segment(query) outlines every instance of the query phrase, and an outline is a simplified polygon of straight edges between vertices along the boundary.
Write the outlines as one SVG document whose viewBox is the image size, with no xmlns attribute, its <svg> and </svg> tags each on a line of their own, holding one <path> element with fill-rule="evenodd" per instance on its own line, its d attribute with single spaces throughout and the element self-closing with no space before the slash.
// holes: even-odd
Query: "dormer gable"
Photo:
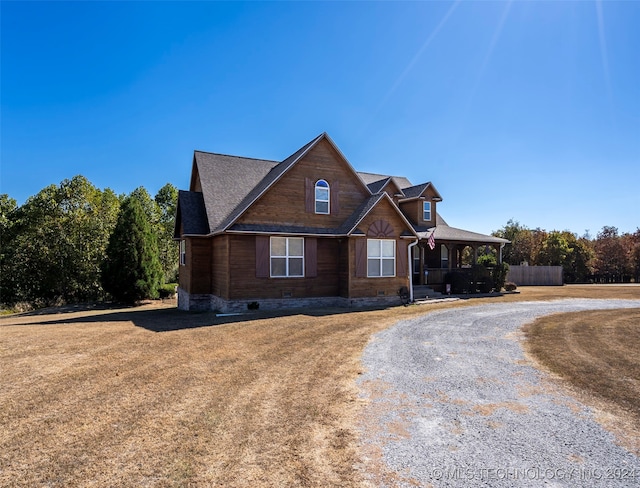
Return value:
<svg viewBox="0 0 640 488">
<path fill-rule="evenodd" d="M 415 225 L 419 227 L 431 227 L 436 225 L 437 221 L 437 203 L 443 200 L 436 188 L 430 181 L 422 184 L 404 188 L 403 190 L 405 197 L 399 199 L 397 203 L 405 216 Z"/>
<path fill-rule="evenodd" d="M 371 193 L 358 176 L 354 169 L 327 134 L 323 133 L 291 157 L 276 166 L 272 171 L 279 173 L 274 177 L 267 175 L 268 184 L 260 183 L 263 187 L 251 202 L 247 202 L 246 208 L 240 210 L 230 223 L 255 225 L 276 223 L 293 226 L 309 226 L 317 228 L 338 228 Z"/>
<path fill-rule="evenodd" d="M 435 187 L 431 182 L 427 182 L 409 187 L 403 188 L 403 190 L 405 197 L 400 200 L 401 202 L 408 201 L 413 199 L 426 197 L 440 201 L 443 199 Z"/>
</svg>

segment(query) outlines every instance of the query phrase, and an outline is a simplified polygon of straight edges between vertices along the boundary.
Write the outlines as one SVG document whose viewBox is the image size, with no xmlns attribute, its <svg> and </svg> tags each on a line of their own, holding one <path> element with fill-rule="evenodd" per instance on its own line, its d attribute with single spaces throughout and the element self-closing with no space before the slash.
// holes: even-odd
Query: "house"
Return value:
<svg viewBox="0 0 640 488">
<path fill-rule="evenodd" d="M 414 284 L 427 284 L 436 288 L 442 286 L 445 271 L 462 265 L 462 250 L 470 245 L 475 255 L 479 246 L 493 246 L 500 251 L 506 240 L 449 227 L 436 211 L 442 198 L 432 183 L 413 185 L 403 177 L 356 172 L 326 132 L 320 135 L 280 162 L 194 151 L 189 191 L 179 191 L 175 235 L 180 244 L 178 307 L 184 310 L 242 311 L 251 308 L 267 309 L 306 306 L 345 306 L 399 303 L 398 291 L 402 286 L 411 291 Z"/>
</svg>

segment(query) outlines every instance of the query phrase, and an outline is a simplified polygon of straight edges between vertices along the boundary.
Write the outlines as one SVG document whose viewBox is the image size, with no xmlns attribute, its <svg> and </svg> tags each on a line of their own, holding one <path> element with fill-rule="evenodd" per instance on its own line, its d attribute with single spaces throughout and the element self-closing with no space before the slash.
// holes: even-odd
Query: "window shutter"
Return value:
<svg viewBox="0 0 640 488">
<path fill-rule="evenodd" d="M 305 178 L 305 211 L 308 213 L 315 213 L 315 185 L 313 181 L 309 178 Z"/>
<path fill-rule="evenodd" d="M 408 244 L 406 240 L 398 240 L 397 243 L 397 277 L 407 277 L 408 275 L 407 259 L 408 259 L 407 252 L 408 254 Z"/>
<path fill-rule="evenodd" d="M 356 272 L 356 277 L 361 278 L 367 278 L 367 251 L 366 247 L 367 243 L 367 240 L 363 238 L 358 238 L 355 242 L 355 250 Z"/>
<path fill-rule="evenodd" d="M 331 183 L 330 193 L 331 205 L 331 215 L 335 215 L 339 214 L 340 210 L 339 203 L 339 181 L 336 180 Z"/>
<path fill-rule="evenodd" d="M 268 236 L 257 235 L 256 238 L 256 278 L 268 278 L 270 275 L 270 240 Z"/>
<path fill-rule="evenodd" d="M 305 240 L 305 277 L 311 277 L 309 278 L 317 277 L 317 238 L 313 238 L 307 237 Z"/>
</svg>

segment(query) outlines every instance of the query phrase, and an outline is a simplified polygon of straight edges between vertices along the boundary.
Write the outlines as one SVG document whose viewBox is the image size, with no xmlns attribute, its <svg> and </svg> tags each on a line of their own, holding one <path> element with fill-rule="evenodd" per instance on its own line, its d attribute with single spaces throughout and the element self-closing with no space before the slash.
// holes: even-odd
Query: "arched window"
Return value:
<svg viewBox="0 0 640 488">
<path fill-rule="evenodd" d="M 315 187 L 315 214 L 330 214 L 330 189 L 329 185 L 326 180 L 321 179 L 316 182 Z"/>
</svg>

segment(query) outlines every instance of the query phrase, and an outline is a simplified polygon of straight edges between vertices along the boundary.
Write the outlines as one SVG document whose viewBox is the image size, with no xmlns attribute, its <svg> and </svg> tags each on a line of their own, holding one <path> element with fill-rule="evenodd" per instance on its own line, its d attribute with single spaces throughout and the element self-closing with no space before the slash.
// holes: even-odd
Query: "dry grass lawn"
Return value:
<svg viewBox="0 0 640 488">
<path fill-rule="evenodd" d="M 526 288 L 518 295 L 368 311 L 327 310 L 298 312 L 278 317 L 264 313 L 224 318 L 208 313 L 194 314 L 179 312 L 169 304 L 157 304 L 128 309 L 56 310 L 0 318 L 0 486 L 359 486 L 364 483 L 357 468 L 360 461 L 355 423 L 360 406 L 354 382 L 361 370 L 359 357 L 371 335 L 397 321 L 435 309 L 504 301 L 553 299 L 569 296 L 591 297 L 640 298 L 640 287 L 588 287 Z"/>
<path fill-rule="evenodd" d="M 527 340 L 526 344 L 528 352 L 547 369 L 569 383 L 577 392 L 583 401 L 602 410 L 615 413 L 625 419 L 627 425 L 620 426 L 622 430 L 634 430 L 635 442 L 631 449 L 640 453 L 640 308 L 618 310 L 614 313 L 605 310 L 553 315 L 541 318 L 524 328 Z"/>
</svg>

